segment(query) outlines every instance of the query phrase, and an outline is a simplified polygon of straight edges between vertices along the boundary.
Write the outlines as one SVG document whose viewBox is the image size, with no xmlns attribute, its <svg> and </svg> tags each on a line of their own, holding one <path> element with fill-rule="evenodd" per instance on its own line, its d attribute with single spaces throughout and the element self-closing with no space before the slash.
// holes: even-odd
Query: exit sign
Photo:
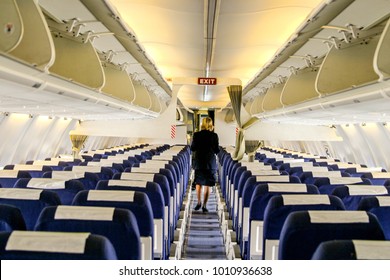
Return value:
<svg viewBox="0 0 390 280">
<path fill-rule="evenodd" d="M 201 85 L 216 85 L 217 83 L 217 78 L 200 77 L 198 79 L 198 84 Z"/>
</svg>

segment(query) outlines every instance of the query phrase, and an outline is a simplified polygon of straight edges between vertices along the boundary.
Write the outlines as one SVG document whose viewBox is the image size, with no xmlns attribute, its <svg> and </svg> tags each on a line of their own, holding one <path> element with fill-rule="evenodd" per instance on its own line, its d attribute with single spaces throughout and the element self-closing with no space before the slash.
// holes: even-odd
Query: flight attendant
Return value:
<svg viewBox="0 0 390 280">
<path fill-rule="evenodd" d="M 195 132 L 193 136 L 193 140 L 191 145 L 191 149 L 194 153 L 193 167 L 195 171 L 195 176 L 194 181 L 196 185 L 197 203 L 195 210 L 199 210 L 202 206 L 203 213 L 208 212 L 207 206 L 206 208 L 209 195 L 209 186 L 215 186 L 216 182 L 216 174 L 217 170 L 216 155 L 219 151 L 219 139 L 217 134 L 213 132 L 213 123 L 211 117 L 207 117 L 202 119 L 201 129 L 199 132 Z M 201 195 L 202 185 L 204 188 L 203 204 L 201 200 Z"/>
</svg>

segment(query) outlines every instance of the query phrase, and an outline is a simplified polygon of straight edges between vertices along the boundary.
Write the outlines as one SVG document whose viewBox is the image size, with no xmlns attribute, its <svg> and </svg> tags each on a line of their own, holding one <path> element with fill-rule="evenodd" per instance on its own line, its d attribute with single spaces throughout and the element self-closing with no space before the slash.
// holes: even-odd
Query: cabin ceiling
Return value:
<svg viewBox="0 0 390 280">
<path fill-rule="evenodd" d="M 109 61 L 118 66 L 124 66 L 131 78 L 142 84 L 163 104 L 161 111 L 130 107 L 125 103 L 103 100 L 99 97 L 83 99 L 83 103 L 71 96 L 47 95 L 44 89 L 31 98 L 16 89 L 5 95 L 0 105 L 2 111 L 26 112 L 31 114 L 44 112 L 81 119 L 122 119 L 153 118 L 160 114 L 169 102 L 172 94 L 172 79 L 179 77 L 208 77 L 241 79 L 243 89 L 243 100 L 249 112 L 250 103 L 276 85 L 281 84 L 292 74 L 292 69 L 303 69 L 307 67 L 309 58 L 323 58 L 329 50 L 326 42 L 330 37 L 343 38 L 340 29 L 352 24 L 363 30 L 385 21 L 390 13 L 389 0 L 325 0 L 200 0 L 194 1 L 172 0 L 39 0 L 38 2 L 46 17 L 58 23 L 68 22 L 75 19 L 80 26 L 80 33 L 90 32 L 94 35 L 93 46 L 100 53 L 111 56 Z M 290 109 L 267 112 L 255 111 L 252 115 L 264 120 L 287 121 L 324 124 L 330 123 L 340 116 L 349 115 L 358 121 L 369 115 L 375 115 L 376 121 L 388 121 L 390 106 L 383 105 L 383 99 L 370 100 L 369 106 L 358 105 L 357 109 L 349 104 L 340 108 L 321 106 L 314 114 L 312 103 L 310 110 L 299 115 L 300 107 L 307 108 L 308 104 L 298 104 Z M 230 102 L 226 86 L 193 86 L 187 85 L 182 87 L 178 95 L 179 105 L 189 109 L 229 107 Z M 375 114 L 369 112 L 377 105 L 381 104 L 379 113 Z M 388 98 L 388 93 L 376 94 Z M 388 83 L 381 90 L 388 90 Z M 387 117 L 378 119 L 378 115 Z M 1 85 L 5 90 L 8 85 Z"/>
</svg>

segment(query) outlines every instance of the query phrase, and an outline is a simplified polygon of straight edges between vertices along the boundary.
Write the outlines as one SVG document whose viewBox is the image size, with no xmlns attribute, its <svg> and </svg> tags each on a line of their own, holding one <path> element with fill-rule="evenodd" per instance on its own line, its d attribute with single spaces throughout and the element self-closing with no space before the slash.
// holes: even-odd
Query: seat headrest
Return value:
<svg viewBox="0 0 390 280">
<path fill-rule="evenodd" d="M 102 190 L 89 190 L 88 193 L 87 197 L 87 201 L 114 201 L 129 202 L 133 202 L 134 200 L 134 196 L 135 192 L 134 191 L 130 191 Z"/>
<path fill-rule="evenodd" d="M 85 176 L 85 172 L 84 171 L 80 172 L 72 171 L 52 171 L 51 179 L 64 180 L 79 179 L 84 177 Z"/>
<path fill-rule="evenodd" d="M 144 181 L 153 181 L 154 179 L 154 174 L 150 173 L 138 173 L 126 172 L 122 172 L 120 178 L 122 180 L 127 180 Z"/>
<path fill-rule="evenodd" d="M 256 181 L 269 182 L 288 182 L 290 181 L 290 177 L 287 175 L 279 175 L 275 176 L 256 176 Z"/>
<path fill-rule="evenodd" d="M 62 205 L 57 207 L 54 217 L 55 220 L 69 219 L 80 220 L 87 220 L 108 221 L 113 221 L 114 212 L 115 208 L 110 207 L 84 206 L 68 206 Z"/>
<path fill-rule="evenodd" d="M 108 182 L 108 186 L 115 186 L 132 187 L 137 187 L 146 188 L 148 182 L 143 181 L 129 180 L 109 180 Z"/>
<path fill-rule="evenodd" d="M 268 191 L 271 192 L 306 192 L 307 190 L 307 186 L 306 184 L 294 183 L 279 183 L 281 184 L 273 183 L 268 183 Z"/>
<path fill-rule="evenodd" d="M 0 178 L 17 178 L 18 176 L 19 170 L 0 170 Z"/>
<path fill-rule="evenodd" d="M 384 259 L 389 260 L 390 258 L 390 242 L 388 241 L 374 240 L 352 240 L 355 250 L 357 259 Z"/>
<path fill-rule="evenodd" d="M 354 184 L 363 182 L 361 178 L 359 177 L 329 177 L 329 180 L 330 184 L 334 185 L 337 184 Z"/>
<path fill-rule="evenodd" d="M 90 234 L 91 233 L 75 233 L 53 232 L 25 231 L 13 231 L 10 235 L 7 242 L 5 249 L 8 251 L 15 250 L 43 252 L 72 253 L 77 253 L 81 254 L 84 253 L 86 241 Z"/>
<path fill-rule="evenodd" d="M 336 211 L 328 210 L 326 211 L 308 211 L 311 223 L 336 223 L 334 224 L 341 223 L 369 223 L 369 218 L 368 214 L 364 211 Z"/>
<path fill-rule="evenodd" d="M 350 195 L 386 195 L 388 194 L 388 190 L 383 186 L 379 185 L 347 185 L 348 191 Z"/>
<path fill-rule="evenodd" d="M 7 199 L 16 199 L 35 200 L 39 200 L 42 192 L 42 190 L 29 189 L 15 188 L 0 188 L 0 198 Z"/>
<path fill-rule="evenodd" d="M 304 194 L 300 195 L 296 194 L 292 195 L 286 195 L 284 194 L 280 196 L 282 196 L 284 205 L 302 205 L 319 204 L 323 204 L 330 205 L 330 200 L 328 195 L 312 194 Z"/>
<path fill-rule="evenodd" d="M 65 189 L 65 182 L 64 180 L 48 178 L 31 178 L 27 184 L 27 188 L 48 189 Z"/>
</svg>

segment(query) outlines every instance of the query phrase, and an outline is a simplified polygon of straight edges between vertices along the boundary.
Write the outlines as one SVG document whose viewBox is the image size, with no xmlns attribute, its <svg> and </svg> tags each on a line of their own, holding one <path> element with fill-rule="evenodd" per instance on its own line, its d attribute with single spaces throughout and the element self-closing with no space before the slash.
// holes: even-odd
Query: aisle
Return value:
<svg viewBox="0 0 390 280">
<path fill-rule="evenodd" d="M 217 204 L 216 195 L 214 191 L 211 192 L 207 206 L 209 213 L 203 213 L 202 210 L 195 211 L 194 208 L 197 202 L 196 196 L 196 192 L 192 190 L 191 199 L 191 212 L 189 216 L 187 231 L 185 235 L 184 248 L 182 259 L 226 259 L 225 246 L 223 242 L 223 238 L 217 212 Z"/>
</svg>

